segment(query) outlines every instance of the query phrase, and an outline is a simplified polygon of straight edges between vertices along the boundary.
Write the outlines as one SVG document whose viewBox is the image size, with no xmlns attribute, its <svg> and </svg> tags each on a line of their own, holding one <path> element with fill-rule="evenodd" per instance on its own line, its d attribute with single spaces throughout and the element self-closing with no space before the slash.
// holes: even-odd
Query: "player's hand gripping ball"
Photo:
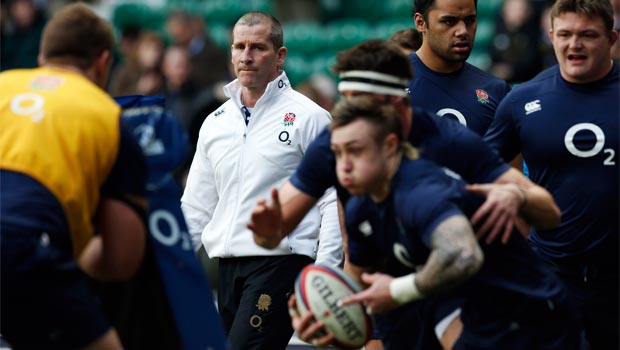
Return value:
<svg viewBox="0 0 620 350">
<path fill-rule="evenodd" d="M 364 306 L 360 303 L 338 306 L 338 301 L 362 290 L 358 283 L 351 278 L 343 271 L 337 268 L 319 265 L 308 265 L 300 273 L 295 283 L 296 303 L 298 310 L 302 316 L 309 311 L 313 313 L 315 318 L 323 322 L 327 331 L 331 332 L 335 337 L 334 345 L 344 349 L 357 349 L 363 346 L 370 338 L 372 334 L 373 320 L 365 311 Z"/>
</svg>

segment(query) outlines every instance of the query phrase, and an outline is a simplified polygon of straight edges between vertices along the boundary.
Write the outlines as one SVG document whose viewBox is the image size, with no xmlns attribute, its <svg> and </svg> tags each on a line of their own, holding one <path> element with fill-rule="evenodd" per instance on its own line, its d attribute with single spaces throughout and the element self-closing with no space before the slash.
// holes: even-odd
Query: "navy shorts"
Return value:
<svg viewBox="0 0 620 350">
<path fill-rule="evenodd" d="M 218 306 L 230 344 L 230 350 L 270 350 L 285 349 L 293 333 L 287 304 L 288 300 L 294 289 L 294 283 L 297 276 L 304 266 L 313 263 L 312 258 L 302 255 L 287 255 L 283 256 L 271 256 L 228 258 L 219 258 L 218 275 Z"/>
<path fill-rule="evenodd" d="M 64 234 L 30 233 L 13 233 L 1 232 L 0 237 L 0 265 L 2 281 L 0 289 L 1 294 L 0 307 L 2 311 L 0 323 L 2 336 L 15 348 L 50 349 L 75 349 L 85 346 L 104 335 L 111 328 L 104 315 L 99 299 L 89 278 L 79 269 L 73 256 L 68 235 Z"/>
<path fill-rule="evenodd" d="M 481 296 L 470 296 L 466 298 L 462 308 L 461 317 L 463 324 L 463 332 L 453 348 L 457 350 L 490 350 L 494 349 L 515 350 L 527 349 L 548 350 L 580 350 L 580 332 L 582 328 L 575 309 L 565 289 L 556 296 L 548 299 L 536 299 L 517 294 L 495 290 Z"/>
<path fill-rule="evenodd" d="M 441 350 L 442 347 L 435 333 L 435 329 L 439 323 L 456 310 L 460 308 L 463 302 L 462 298 L 456 296 L 447 295 L 426 298 L 404 305 L 386 314 L 375 316 L 376 326 L 376 332 L 382 340 L 385 350 L 413 349 L 436 350 Z"/>
<path fill-rule="evenodd" d="M 578 309 L 585 331 L 585 337 L 592 350 L 605 349 L 620 349 L 620 282 L 618 270 L 618 259 L 616 255 L 610 264 L 600 264 L 596 262 L 558 265 L 552 265 L 555 271 L 566 286 L 572 301 Z"/>
</svg>

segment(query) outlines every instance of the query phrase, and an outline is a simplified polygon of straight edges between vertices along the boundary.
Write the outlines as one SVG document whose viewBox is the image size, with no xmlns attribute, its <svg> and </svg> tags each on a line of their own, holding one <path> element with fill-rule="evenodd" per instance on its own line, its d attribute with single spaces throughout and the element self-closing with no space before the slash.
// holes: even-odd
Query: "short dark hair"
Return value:
<svg viewBox="0 0 620 350">
<path fill-rule="evenodd" d="M 413 72 L 408 58 L 404 55 L 396 44 L 384 40 L 376 39 L 365 41 L 349 49 L 339 53 L 336 59 L 336 63 L 331 69 L 337 74 L 348 71 L 359 70 L 368 70 L 391 75 L 409 80 L 413 79 Z"/>
<path fill-rule="evenodd" d="M 557 0 L 552 7 L 550 13 L 551 23 L 553 27 L 553 19 L 565 13 L 570 12 L 585 15 L 591 18 L 596 17 L 601 17 L 607 30 L 609 31 L 613 30 L 614 19 L 613 18 L 613 9 L 610 0 Z"/>
<path fill-rule="evenodd" d="M 407 28 L 399 30 L 393 33 L 389 40 L 395 43 L 401 47 L 412 51 L 416 51 L 420 48 L 423 39 L 421 34 L 415 29 L 411 28 Z"/>
<path fill-rule="evenodd" d="M 267 13 L 260 11 L 252 11 L 245 14 L 236 21 L 235 27 L 239 25 L 251 26 L 261 24 L 269 23 L 271 27 L 270 34 L 270 40 L 274 46 L 274 50 L 278 50 L 279 48 L 283 47 L 284 39 L 283 31 L 282 26 L 279 20 L 273 16 Z"/>
<path fill-rule="evenodd" d="M 72 64 L 81 69 L 88 69 L 104 51 L 112 52 L 114 48 L 114 34 L 111 25 L 82 3 L 74 3 L 66 6 L 59 10 L 46 25 L 43 31 L 40 46 L 40 54 L 48 61 Z"/>
<path fill-rule="evenodd" d="M 333 119 L 330 125 L 330 130 L 332 131 L 337 128 L 347 125 L 357 120 L 362 119 L 367 121 L 374 126 L 375 131 L 373 136 L 376 142 L 382 142 L 388 134 L 395 133 L 401 142 L 405 140 L 404 130 L 396 108 L 391 103 L 383 103 L 379 100 L 369 95 L 360 95 L 340 100 L 334 107 L 331 112 Z"/>
<path fill-rule="evenodd" d="M 416 13 L 420 13 L 424 18 L 427 22 L 428 21 L 428 17 L 427 16 L 429 11 L 435 3 L 435 0 L 413 0 L 412 9 L 412 16 L 415 16 Z M 474 2 L 475 7 L 477 8 L 477 0 L 473 0 Z"/>
</svg>

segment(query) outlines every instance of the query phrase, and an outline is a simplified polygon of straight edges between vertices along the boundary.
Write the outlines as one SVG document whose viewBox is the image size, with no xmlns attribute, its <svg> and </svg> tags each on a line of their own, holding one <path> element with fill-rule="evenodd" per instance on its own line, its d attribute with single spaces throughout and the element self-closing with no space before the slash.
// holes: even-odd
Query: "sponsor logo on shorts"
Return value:
<svg viewBox="0 0 620 350">
<path fill-rule="evenodd" d="M 254 328 L 256 328 L 260 331 L 262 331 L 262 322 L 263 322 L 261 317 L 257 315 L 252 315 L 249 321 L 250 326 Z"/>
</svg>

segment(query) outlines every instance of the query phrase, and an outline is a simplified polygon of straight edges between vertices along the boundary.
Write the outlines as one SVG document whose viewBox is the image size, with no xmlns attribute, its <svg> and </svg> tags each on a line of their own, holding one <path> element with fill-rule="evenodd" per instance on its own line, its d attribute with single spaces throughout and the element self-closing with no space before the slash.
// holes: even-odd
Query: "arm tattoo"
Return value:
<svg viewBox="0 0 620 350">
<path fill-rule="evenodd" d="M 483 259 L 483 254 L 474 235 L 473 229 L 465 216 L 456 215 L 448 218 L 438 225 L 431 237 L 431 253 L 426 263 L 416 277 L 416 284 L 421 293 L 430 295 L 449 290 L 474 275 L 482 265 Z"/>
</svg>

